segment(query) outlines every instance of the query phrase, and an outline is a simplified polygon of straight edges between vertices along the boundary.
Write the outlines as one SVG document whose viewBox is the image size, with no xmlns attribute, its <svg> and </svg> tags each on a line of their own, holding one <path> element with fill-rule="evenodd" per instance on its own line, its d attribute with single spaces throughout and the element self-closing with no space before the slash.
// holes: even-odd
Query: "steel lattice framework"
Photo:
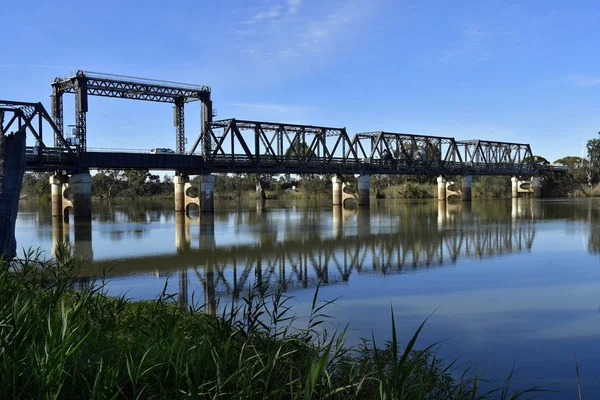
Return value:
<svg viewBox="0 0 600 400">
<path fill-rule="evenodd" d="M 364 160 L 366 169 L 383 171 L 379 173 L 443 173 L 447 174 L 460 173 L 463 168 L 463 162 L 455 139 L 450 137 L 427 136 L 401 133 L 394 133 L 377 131 L 356 134 L 353 139 L 351 148 Z"/>
<path fill-rule="evenodd" d="M 462 174 L 487 175 L 493 174 L 502 175 L 518 174 L 532 175 L 540 172 L 545 167 L 535 164 L 529 144 L 476 140 L 469 140 L 457 141 L 451 137 L 442 137 L 377 131 L 356 134 L 352 141 L 352 148 L 364 161 L 366 171 L 370 171 L 374 173 L 425 174 L 441 174 L 445 175 Z"/>
<path fill-rule="evenodd" d="M 200 143 L 215 143 L 212 147 L 202 149 L 207 167 L 214 170 L 229 169 L 243 169 L 267 172 L 284 172 L 290 170 L 300 173 L 344 172 L 348 168 L 359 169 L 359 160 L 352 148 L 350 139 L 345 128 L 338 128 L 282 123 L 227 119 L 212 122 L 198 138 L 189 153 L 194 154 Z"/>
<path fill-rule="evenodd" d="M 44 128 L 44 121 L 49 124 L 57 141 L 64 147 L 64 151 L 74 155 L 74 150 L 65 139 L 44 107 L 41 103 L 24 102 L 4 100 L 0 100 L 0 114 L 3 118 L 0 118 L 0 134 L 8 133 L 15 123 L 18 130 L 25 129 L 34 135 L 37 143 L 36 146 L 42 153 L 48 150 L 48 146 L 45 143 L 43 138 Z M 11 117 L 6 120 L 7 115 Z"/>
<path fill-rule="evenodd" d="M 476 174 L 480 170 L 484 171 L 491 168 L 501 173 L 531 174 L 536 172 L 539 167 L 535 165 L 534 159 L 529 144 L 525 144 L 502 142 L 479 140 L 464 140 L 456 142 L 466 166 L 472 173 Z"/>
<path fill-rule="evenodd" d="M 202 101 L 202 130 L 212 119 L 212 103 L 210 97 L 211 92 L 210 87 L 173 82 L 91 72 L 80 71 L 73 76 L 65 78 L 56 78 L 52 84 L 53 91 L 52 98 L 52 115 L 59 132 L 62 134 L 64 128 L 63 103 L 63 93 L 70 93 L 75 94 L 76 100 L 76 123 L 75 134 L 78 153 L 85 153 L 87 149 L 86 120 L 86 114 L 88 110 L 88 95 L 168 103 L 174 103 L 174 124 L 176 128 L 176 151 L 180 154 L 185 154 L 184 104 L 196 101 Z M 55 146 L 60 147 L 61 143 L 56 139 Z"/>
</svg>

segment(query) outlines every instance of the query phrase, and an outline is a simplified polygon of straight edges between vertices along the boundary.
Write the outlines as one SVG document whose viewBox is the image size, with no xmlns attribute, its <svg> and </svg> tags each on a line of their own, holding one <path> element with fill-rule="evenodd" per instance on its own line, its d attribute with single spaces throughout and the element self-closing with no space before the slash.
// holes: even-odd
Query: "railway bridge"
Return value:
<svg viewBox="0 0 600 400">
<path fill-rule="evenodd" d="M 0 100 L 0 134 L 7 134 L 16 130 L 26 130 L 36 144 L 26 148 L 26 170 L 56 172 L 51 178 L 53 216 L 62 216 L 71 207 L 75 218 L 91 218 L 91 169 L 134 169 L 174 171 L 175 212 L 185 212 L 190 204 L 197 203 L 201 212 L 214 212 L 213 186 L 215 173 L 308 174 L 333 174 L 333 205 L 341 205 L 352 198 L 360 205 L 369 205 L 371 174 L 421 174 L 438 175 L 438 198 L 445 201 L 449 196 L 459 196 L 466 201 L 471 200 L 471 184 L 473 175 L 503 175 L 512 177 L 512 197 L 526 191 L 539 198 L 542 173 L 558 168 L 536 164 L 529 144 L 482 140 L 457 140 L 447 137 L 377 131 L 348 134 L 345 128 L 234 119 L 215 120 L 210 87 L 81 71 L 72 76 L 55 79 L 52 84 L 51 113 L 40 103 Z M 172 104 L 176 151 L 172 153 L 140 152 L 121 150 L 96 150 L 88 148 L 86 119 L 89 95 Z M 185 106 L 199 101 L 201 112 L 201 129 L 191 148 L 186 150 Z M 65 93 L 75 96 L 75 123 L 70 132 L 65 131 L 63 106 Z M 200 175 L 198 197 L 190 197 L 191 175 Z M 462 175 L 460 188 L 447 178 Z M 357 176 L 355 183 L 347 176 Z"/>
</svg>

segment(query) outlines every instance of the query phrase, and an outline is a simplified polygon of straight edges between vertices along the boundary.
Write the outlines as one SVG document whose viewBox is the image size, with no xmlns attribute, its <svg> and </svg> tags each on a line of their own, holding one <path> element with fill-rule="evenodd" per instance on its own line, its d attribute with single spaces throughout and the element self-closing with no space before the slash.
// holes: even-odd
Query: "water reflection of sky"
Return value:
<svg viewBox="0 0 600 400">
<path fill-rule="evenodd" d="M 560 382 L 554 386 L 562 394 L 543 394 L 540 398 L 576 398 L 576 383 L 573 349 L 578 353 L 584 398 L 599 392 L 600 286 L 600 212 L 595 201 L 504 202 L 473 202 L 472 206 L 454 205 L 441 206 L 436 202 L 385 202 L 373 204 L 369 213 L 340 212 L 327 205 L 291 208 L 276 205 L 261 212 L 254 209 L 221 209 L 211 218 L 181 223 L 165 203 L 144 214 L 144 208 L 120 206 L 112 211 L 102 207 L 90 228 L 81 230 L 71 224 L 62 227 L 71 241 L 78 237 L 81 249 L 89 249 L 94 262 L 108 260 L 115 264 L 132 265 L 133 270 L 120 271 L 107 282 L 110 294 L 124 293 L 132 299 L 154 298 L 168 281 L 167 293 L 178 293 L 182 277 L 186 277 L 190 302 L 193 293 L 197 302 L 205 299 L 203 281 L 213 276 L 216 296 L 223 295 L 222 304 L 233 296 L 233 284 L 246 271 L 254 272 L 259 258 L 264 272 L 270 264 L 279 266 L 269 279 L 276 281 L 284 275 L 298 314 L 306 316 L 318 277 L 325 265 L 329 283 L 321 288 L 322 298 L 340 298 L 330 311 L 342 322 L 352 320 L 348 338 L 352 344 L 373 333 L 381 343 L 391 337 L 390 307 L 393 307 L 402 340 L 407 340 L 421 322 L 434 311 L 419 341 L 424 346 L 444 339 L 439 355 L 449 359 L 460 356 L 461 363 L 481 366 L 483 376 L 503 381 L 516 361 L 516 384 L 521 387 Z M 57 224 L 36 208 L 23 210 L 17 222 L 17 238 L 20 246 L 36 245 L 50 252 Z M 249 272 L 238 293 L 243 293 L 256 278 Z M 452 245 L 460 250 L 452 257 Z M 404 255 L 406 265 L 397 265 Z M 236 271 L 230 264 L 236 259 Z M 135 258 L 145 257 L 136 265 Z M 176 267 L 165 262 L 180 263 Z"/>
</svg>

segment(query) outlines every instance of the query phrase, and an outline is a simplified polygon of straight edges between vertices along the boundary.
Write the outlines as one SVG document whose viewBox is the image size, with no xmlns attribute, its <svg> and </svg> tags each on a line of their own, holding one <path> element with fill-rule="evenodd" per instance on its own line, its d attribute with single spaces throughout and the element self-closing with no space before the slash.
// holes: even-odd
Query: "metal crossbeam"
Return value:
<svg viewBox="0 0 600 400">
<path fill-rule="evenodd" d="M 76 81 L 83 79 L 87 85 L 87 94 L 98 96 L 130 99 L 173 103 L 179 98 L 183 98 L 185 102 L 190 102 L 209 99 L 211 90 L 209 86 L 192 85 L 188 84 L 158 80 L 153 80 L 141 78 L 84 71 L 79 70 L 74 76 L 63 78 L 56 78 L 52 85 L 57 87 L 61 91 L 67 93 L 76 93 Z"/>
</svg>

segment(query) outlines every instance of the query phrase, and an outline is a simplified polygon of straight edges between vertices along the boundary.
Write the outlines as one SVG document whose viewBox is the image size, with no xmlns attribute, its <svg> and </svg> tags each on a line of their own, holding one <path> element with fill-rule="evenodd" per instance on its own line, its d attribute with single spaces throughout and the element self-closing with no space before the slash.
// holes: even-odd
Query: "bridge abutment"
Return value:
<svg viewBox="0 0 600 400">
<path fill-rule="evenodd" d="M 464 175 L 462 178 L 462 195 L 461 197 L 462 201 L 471 201 L 472 197 L 472 176 L 470 175 Z"/>
<path fill-rule="evenodd" d="M 361 174 L 357 179 L 357 184 L 358 206 L 366 206 L 370 205 L 370 176 L 366 174 Z"/>
</svg>

